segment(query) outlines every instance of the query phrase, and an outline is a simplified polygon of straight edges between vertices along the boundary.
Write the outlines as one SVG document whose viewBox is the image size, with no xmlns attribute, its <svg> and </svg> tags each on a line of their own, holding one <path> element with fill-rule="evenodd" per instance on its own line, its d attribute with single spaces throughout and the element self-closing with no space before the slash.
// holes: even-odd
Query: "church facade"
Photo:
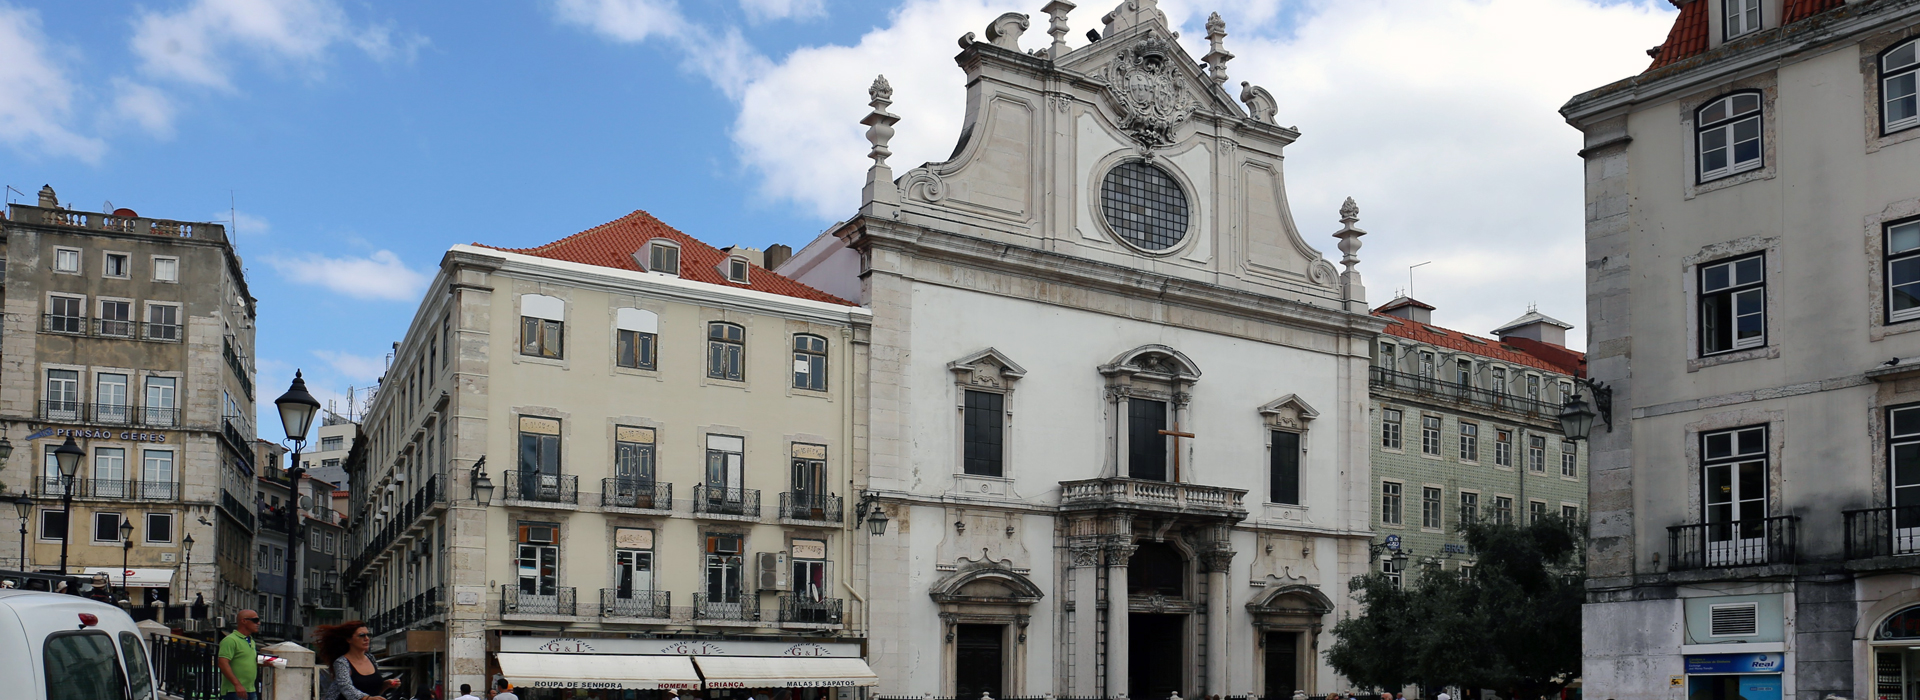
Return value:
<svg viewBox="0 0 1920 700">
<path fill-rule="evenodd" d="M 1011 12 L 960 41 L 968 113 L 953 158 L 895 174 L 887 160 L 894 122 L 884 78 L 875 82 L 868 124 L 873 161 L 859 212 L 800 251 L 778 271 L 872 310 L 868 389 L 854 415 L 853 480 L 892 521 L 885 534 L 856 536 L 856 587 L 868 593 L 869 655 L 885 695 L 1018 696 L 1317 695 L 1346 688 L 1323 661 L 1333 623 L 1356 610 L 1346 582 L 1369 569 L 1368 370 L 1373 342 L 1388 322 L 1370 314 L 1358 271 L 1358 210 L 1350 200 L 1317 242 L 1339 245 L 1343 273 L 1297 230 L 1284 188 L 1283 153 L 1299 132 L 1275 123 L 1274 99 L 1248 82 L 1229 93 L 1224 22 L 1209 21 L 1210 52 L 1197 61 L 1181 48 L 1153 0 L 1130 0 L 1100 19 L 1097 41 L 1069 49 L 1071 3 L 1055 0 L 1044 7 L 1047 40 L 1027 31 L 1033 19 Z"/>
</svg>

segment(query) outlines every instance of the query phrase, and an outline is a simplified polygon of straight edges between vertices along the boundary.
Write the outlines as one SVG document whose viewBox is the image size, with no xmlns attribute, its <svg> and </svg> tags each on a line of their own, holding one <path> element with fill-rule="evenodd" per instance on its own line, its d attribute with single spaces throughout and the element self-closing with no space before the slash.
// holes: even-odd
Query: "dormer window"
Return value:
<svg viewBox="0 0 1920 700">
<path fill-rule="evenodd" d="M 1759 30 L 1761 26 L 1761 0 L 1723 0 L 1725 11 L 1725 38 L 1729 40 Z"/>
<path fill-rule="evenodd" d="M 738 284 L 747 284 L 750 265 L 744 257 L 731 257 L 725 261 L 723 271 L 728 281 Z"/>
<path fill-rule="evenodd" d="M 675 245 L 657 239 L 649 244 L 646 257 L 646 271 L 675 276 L 679 276 L 680 270 L 680 249 Z"/>
</svg>

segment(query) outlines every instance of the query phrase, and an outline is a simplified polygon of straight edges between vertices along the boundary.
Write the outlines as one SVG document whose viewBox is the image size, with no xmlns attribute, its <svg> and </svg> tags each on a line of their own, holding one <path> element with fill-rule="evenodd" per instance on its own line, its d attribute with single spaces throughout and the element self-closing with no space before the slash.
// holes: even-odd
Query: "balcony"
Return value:
<svg viewBox="0 0 1920 700">
<path fill-rule="evenodd" d="M 546 594 L 537 594 L 524 591 L 518 586 L 510 584 L 502 588 L 501 615 L 527 615 L 572 616 L 576 614 L 575 587 L 549 587 Z"/>
<path fill-rule="evenodd" d="M 86 316 L 57 314 L 43 314 L 42 333 L 69 335 L 84 337 L 135 339 L 147 341 L 179 343 L 183 340 L 183 326 L 178 324 L 167 324 L 143 322 L 124 319 L 92 318 Z"/>
<path fill-rule="evenodd" d="M 817 624 L 841 624 L 843 617 L 844 600 L 835 598 L 815 598 L 803 595 L 780 595 L 779 600 L 780 607 L 778 621 L 782 623 Z"/>
<path fill-rule="evenodd" d="M 623 478 L 607 478 L 602 480 L 602 506 L 667 511 L 672 509 L 672 484 L 658 481 Z"/>
<path fill-rule="evenodd" d="M 780 494 L 779 517 L 783 519 L 825 524 L 838 524 L 843 522 L 842 501 L 840 497 L 829 494 L 798 492 L 784 492 Z"/>
<path fill-rule="evenodd" d="M 10 218 L 16 223 L 56 226 L 141 235 L 182 238 L 220 242 L 226 242 L 225 226 L 217 223 L 198 223 L 140 217 L 124 217 L 110 214 L 41 207 L 18 203 L 10 205 Z"/>
<path fill-rule="evenodd" d="M 243 525 L 245 529 L 251 532 L 256 529 L 255 517 L 252 511 L 244 507 L 238 499 L 230 492 L 223 489 L 221 496 L 221 509 Z"/>
<path fill-rule="evenodd" d="M 760 492 L 755 489 L 739 489 L 717 488 L 704 484 L 695 486 L 693 496 L 693 512 L 697 515 L 720 516 L 754 519 L 760 518 Z"/>
<path fill-rule="evenodd" d="M 577 475 L 551 474 L 541 472 L 508 470 L 504 472 L 506 491 L 505 499 L 509 501 L 578 505 Z"/>
<path fill-rule="evenodd" d="M 75 478 L 73 485 L 73 497 L 85 499 L 108 499 L 162 501 L 180 500 L 182 493 L 182 483 L 174 481 L 153 481 Z M 34 495 L 47 498 L 59 498 L 63 496 L 63 488 L 60 477 L 40 477 L 32 480 Z"/>
<path fill-rule="evenodd" d="M 1061 482 L 1061 508 L 1068 511 L 1117 509 L 1147 511 L 1161 514 L 1227 518 L 1236 521 L 1246 518 L 1248 513 L 1244 505 L 1245 490 L 1228 488 L 1127 478 L 1109 478 Z"/>
<path fill-rule="evenodd" d="M 142 339 L 150 341 L 165 342 L 181 342 L 183 338 L 183 327 L 178 324 L 164 324 L 147 322 L 142 324 L 143 330 Z"/>
<path fill-rule="evenodd" d="M 1435 377 L 1404 373 L 1374 366 L 1369 368 L 1369 378 L 1371 387 L 1391 389 L 1420 395 L 1424 397 L 1442 399 L 1480 409 L 1504 411 L 1534 417 L 1557 419 L 1562 406 L 1530 397 L 1495 391 L 1441 380 Z"/>
<path fill-rule="evenodd" d="M 1674 571 L 1797 563 L 1797 516 L 1787 515 L 1761 519 L 1684 525 L 1669 527 L 1669 570 Z"/>
<path fill-rule="evenodd" d="M 1848 561 L 1920 554 L 1920 506 L 1903 506 L 1843 511 L 1845 527 L 1845 556 Z"/>
<path fill-rule="evenodd" d="M 646 619 L 651 620 L 670 618 L 670 591 L 623 591 L 617 588 L 606 588 L 600 590 L 601 600 L 601 617 L 609 619 Z"/>
<path fill-rule="evenodd" d="M 232 336 L 226 336 L 223 343 L 223 356 L 230 370 L 241 386 L 245 395 L 249 401 L 254 400 L 254 389 L 252 375 L 247 369 L 241 356 L 234 346 L 234 340 Z"/>
<path fill-rule="evenodd" d="M 92 325 L 86 316 L 44 314 L 43 319 L 42 331 L 47 333 L 85 336 Z"/>
<path fill-rule="evenodd" d="M 172 427 L 178 424 L 178 408 L 151 408 L 115 403 L 100 403 L 90 404 L 73 401 L 43 400 L 38 403 L 37 416 L 43 420 L 53 422 L 86 423 L 130 427 L 135 426 Z"/>
<path fill-rule="evenodd" d="M 737 592 L 731 595 L 713 599 L 705 591 L 694 594 L 694 619 L 727 622 L 755 622 L 759 620 L 758 597 L 752 593 Z M 734 598 L 730 602 L 725 598 Z"/>
<path fill-rule="evenodd" d="M 95 318 L 93 330 L 96 337 L 120 338 L 131 339 L 135 337 L 135 329 L 136 323 L 127 319 Z"/>
<path fill-rule="evenodd" d="M 260 507 L 257 512 L 260 527 L 265 530 L 283 533 L 291 532 L 292 519 L 288 517 L 289 513 L 288 509 L 284 507 Z"/>
<path fill-rule="evenodd" d="M 86 405 L 76 401 L 44 400 L 38 403 L 39 410 L 37 414 L 40 419 L 48 421 L 73 422 L 82 422 L 86 413 Z"/>
</svg>

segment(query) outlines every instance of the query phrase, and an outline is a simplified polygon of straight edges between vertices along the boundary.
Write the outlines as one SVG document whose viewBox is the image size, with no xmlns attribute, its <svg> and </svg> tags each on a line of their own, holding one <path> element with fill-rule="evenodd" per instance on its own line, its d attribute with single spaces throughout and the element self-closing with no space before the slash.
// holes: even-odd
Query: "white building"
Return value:
<svg viewBox="0 0 1920 700">
<path fill-rule="evenodd" d="M 1595 427 L 1591 452 L 1591 542 L 1583 678 L 1587 697 L 1632 700 L 1676 697 L 1675 680 L 1693 700 L 1848 697 L 1912 700 L 1920 691 L 1920 422 L 1920 289 L 1920 127 L 1915 101 L 1920 4 L 1903 0 L 1676 0 L 1680 16 L 1647 72 L 1572 98 L 1562 113 L 1585 134 L 1590 374 L 1613 387 L 1610 426 Z"/>
<path fill-rule="evenodd" d="M 1346 206 L 1339 235 L 1350 269 L 1342 275 L 1295 227 L 1284 189 L 1282 154 L 1299 133 L 1275 123 L 1273 99 L 1255 86 L 1228 93 L 1224 24 L 1213 18 L 1205 67 L 1178 46 L 1153 0 L 1130 0 L 1104 17 L 1097 43 L 1068 50 L 1070 2 L 1047 3 L 1052 43 L 1022 36 L 1030 18 L 1010 12 L 960 43 L 968 115 L 953 158 L 895 176 L 886 161 L 893 122 L 885 80 L 875 82 L 869 135 L 874 161 L 859 214 L 801 250 L 780 270 L 827 291 L 858 298 L 873 311 L 869 400 L 856 415 L 855 478 L 879 494 L 895 525 L 865 552 L 872 659 L 886 695 L 1131 696 L 1322 693 L 1343 688 L 1318 654 L 1336 617 L 1355 611 L 1345 583 L 1368 567 L 1368 370 L 1371 342 L 1387 321 L 1370 316 L 1357 272 L 1357 207 Z"/>
</svg>

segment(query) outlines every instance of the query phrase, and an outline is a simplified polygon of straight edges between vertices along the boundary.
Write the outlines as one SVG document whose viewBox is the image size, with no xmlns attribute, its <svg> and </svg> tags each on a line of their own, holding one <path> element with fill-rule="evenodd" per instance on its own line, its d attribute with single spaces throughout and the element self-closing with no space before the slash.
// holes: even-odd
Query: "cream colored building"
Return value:
<svg viewBox="0 0 1920 700">
<path fill-rule="evenodd" d="M 578 680 L 527 653 L 597 653 L 591 661 L 619 664 L 629 678 L 667 678 L 681 664 L 725 665 L 720 641 L 770 653 L 817 643 L 821 654 L 860 655 L 862 596 L 850 586 L 854 491 L 850 479 L 854 396 L 864 372 L 867 311 L 759 267 L 755 250 L 716 250 L 639 212 L 540 248 L 510 250 L 461 245 L 449 250 L 364 419 L 367 458 L 348 462 L 355 525 L 346 586 L 389 658 L 414 665 L 416 676 L 481 687 L 501 675 L 536 692 Z M 673 651 L 609 640 L 638 634 L 689 642 Z M 475 479 L 483 473 L 493 487 L 490 500 L 476 500 Z M 798 673 L 825 674 L 839 660 L 802 665 Z M 746 690 L 709 690 L 712 698 Z"/>
</svg>

